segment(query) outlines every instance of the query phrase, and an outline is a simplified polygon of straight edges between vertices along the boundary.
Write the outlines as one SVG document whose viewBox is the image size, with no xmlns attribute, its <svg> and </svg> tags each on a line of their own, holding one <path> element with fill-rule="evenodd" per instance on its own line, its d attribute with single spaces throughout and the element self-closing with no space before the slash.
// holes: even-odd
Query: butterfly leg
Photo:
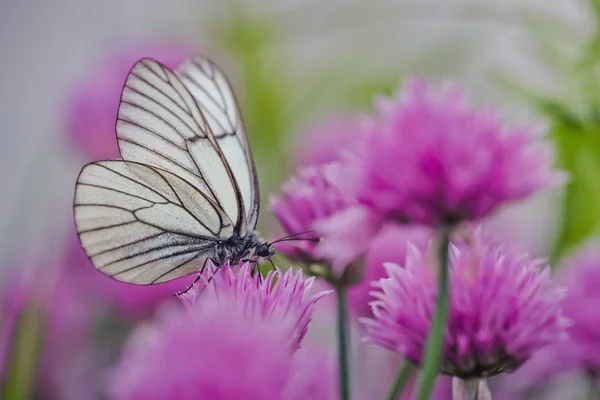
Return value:
<svg viewBox="0 0 600 400">
<path fill-rule="evenodd" d="M 184 291 L 180 291 L 175 294 L 176 296 L 180 296 L 185 294 L 195 286 L 202 276 L 203 275 L 207 265 L 208 261 L 208 258 L 204 263 L 200 271 L 197 276 L 194 280 L 191 285 L 187 286 L 185 290 Z M 212 277 L 208 279 L 210 280 Z"/>
<path fill-rule="evenodd" d="M 262 275 L 258 262 L 254 262 L 252 268 L 251 273 L 252 277 L 256 277 L 258 274 L 259 283 L 262 283 Z"/>
</svg>

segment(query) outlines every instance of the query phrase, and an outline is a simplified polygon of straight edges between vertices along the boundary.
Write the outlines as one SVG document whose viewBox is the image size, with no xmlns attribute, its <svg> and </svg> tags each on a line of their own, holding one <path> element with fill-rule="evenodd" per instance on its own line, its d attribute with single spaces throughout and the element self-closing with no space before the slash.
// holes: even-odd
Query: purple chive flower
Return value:
<svg viewBox="0 0 600 400">
<path fill-rule="evenodd" d="M 559 280 L 568 289 L 562 304 L 564 316 L 570 321 L 567 330 L 568 338 L 545 348 L 539 352 L 515 375 L 502 382 L 502 389 L 513 394 L 530 386 L 543 386 L 548 380 L 556 379 L 558 375 L 570 373 L 596 376 L 598 389 L 600 390 L 600 346 L 600 314 L 597 310 L 600 304 L 600 242 L 596 239 L 584 246 L 563 262 L 559 269 L 560 273 Z"/>
<path fill-rule="evenodd" d="M 316 223 L 333 215 L 347 207 L 348 203 L 341 193 L 339 188 L 335 185 L 334 180 L 337 164 L 329 164 L 318 167 L 307 167 L 299 170 L 298 174 L 285 183 L 283 187 L 283 194 L 279 197 L 270 197 L 270 209 L 277 218 L 285 233 L 291 235 L 306 232 L 298 238 L 317 238 L 319 234 L 314 227 Z M 316 241 L 297 240 L 277 243 L 276 248 L 292 260 L 308 263 L 320 261 L 321 257 L 315 253 Z"/>
<path fill-rule="evenodd" d="M 64 269 L 57 269 L 45 264 L 43 269 L 46 279 L 39 279 L 42 270 L 36 262 L 25 260 L 7 277 L 0 290 L 0 382 L 5 374 L 19 315 L 29 306 L 41 306 L 45 317 L 44 331 L 40 333 L 42 342 L 38 373 L 34 390 L 48 397 L 69 400 L 95 397 L 93 380 L 97 375 L 99 368 L 98 362 L 94 357 L 88 334 L 95 320 L 94 315 L 97 310 L 93 301 L 86 297 L 78 285 L 79 281 L 72 276 Z"/>
<path fill-rule="evenodd" d="M 386 272 L 384 267 L 384 263 L 391 263 L 403 264 L 407 254 L 407 246 L 409 242 L 421 249 L 426 249 L 429 242 L 432 237 L 432 233 L 430 229 L 424 227 L 399 225 L 394 223 L 389 223 L 384 226 L 370 242 L 365 257 L 365 269 L 364 276 L 361 282 L 354 286 L 348 288 L 348 300 L 351 310 L 358 316 L 371 316 L 371 307 L 368 305 L 371 300 L 372 283 L 378 281 L 386 276 Z"/>
<path fill-rule="evenodd" d="M 368 131 L 369 137 L 364 149 L 346 162 L 343 184 L 351 189 L 348 194 L 356 197 L 358 201 L 386 219 L 431 225 L 454 224 L 466 220 L 476 220 L 487 215 L 504 202 L 522 199 L 542 189 L 559 185 L 565 181 L 564 173 L 550 170 L 553 160 L 550 143 L 541 139 L 543 131 L 535 126 L 505 126 L 493 110 L 486 108 L 478 109 L 469 107 L 463 93 L 454 85 L 437 92 L 421 78 L 413 78 L 395 99 L 382 99 L 377 102 L 377 116 L 370 121 Z"/>
<path fill-rule="evenodd" d="M 118 156 L 118 149 L 116 140 L 115 127 L 121 91 L 127 75 L 134 63 L 142 57 L 151 57 L 171 68 L 175 68 L 190 55 L 195 53 L 193 46 L 163 40 L 162 42 L 128 47 L 112 54 L 102 61 L 98 67 L 76 85 L 70 93 L 67 102 L 66 127 L 72 143 L 89 159 L 104 159 Z"/>
<path fill-rule="evenodd" d="M 241 263 L 235 269 L 227 265 L 218 268 L 211 264 L 208 269 L 209 273 L 193 288 L 186 293 L 180 296 L 183 302 L 193 316 L 203 317 L 207 307 L 222 307 L 230 304 L 234 307 L 242 308 L 247 315 L 251 314 L 258 319 L 272 319 L 277 320 L 281 331 L 286 330 L 295 347 L 299 347 L 307 331 L 316 303 L 330 291 L 312 291 L 314 278 L 303 279 L 302 271 L 290 269 L 283 273 L 278 269 L 268 272 L 267 277 L 251 276 L 252 265 Z M 205 301 L 207 297 L 213 301 Z"/>
<path fill-rule="evenodd" d="M 149 326 L 140 328 L 130 339 L 119 364 L 113 372 L 110 387 L 113 400 L 189 399 L 252 400 L 267 399 L 300 400 L 308 398 L 319 400 L 336 400 L 335 368 L 329 356 L 313 348 L 296 348 L 305 327 L 303 322 L 289 324 L 290 320 L 303 321 L 310 317 L 313 302 L 307 301 L 310 282 L 305 282 L 299 274 L 274 272 L 263 282 L 248 276 L 249 266 L 243 266 L 234 272 L 227 265 L 214 274 L 214 278 L 196 287 L 190 295 L 184 298 L 186 309 L 166 310 Z M 290 326 L 296 331 L 290 344 Z M 298 309 L 309 316 L 298 315 Z"/>
<path fill-rule="evenodd" d="M 558 343 L 557 347 L 565 346 L 571 352 L 578 355 L 581 370 L 593 371 L 600 377 L 600 313 L 597 312 L 600 305 L 600 293 L 598 289 L 600 284 L 600 241 L 597 240 L 589 243 L 564 262 L 560 269 L 565 272 L 561 281 L 567 288 L 567 295 L 562 303 L 564 315 L 571 321 L 567 331 L 569 338 L 568 342 Z"/>
<path fill-rule="evenodd" d="M 346 152 L 351 151 L 362 144 L 364 137 L 364 132 L 362 128 L 362 118 L 355 114 L 348 113 L 344 114 L 338 114 L 312 123 L 306 127 L 297 135 L 298 139 L 298 143 L 295 147 L 297 156 L 297 164 L 301 166 L 315 166 L 324 165 L 342 160 Z"/>
<path fill-rule="evenodd" d="M 534 260 L 525 255 L 513 252 L 489 240 L 482 241 L 477 234 L 470 245 L 459 241 L 451 245 L 449 263 L 450 280 L 449 318 L 444 338 L 443 357 L 439 372 L 465 379 L 486 377 L 517 368 L 539 349 L 564 337 L 566 323 L 561 314 L 560 303 L 563 292 L 551 283 L 549 268 L 545 267 L 542 260 Z M 437 290 L 432 270 L 431 258 L 414 246 L 410 246 L 404 267 L 394 264 L 385 264 L 389 277 L 379 281 L 373 294 L 375 299 L 371 304 L 374 318 L 362 320 L 367 332 L 367 340 L 383 346 L 403 355 L 415 365 L 420 365 L 430 326 Z"/>
</svg>

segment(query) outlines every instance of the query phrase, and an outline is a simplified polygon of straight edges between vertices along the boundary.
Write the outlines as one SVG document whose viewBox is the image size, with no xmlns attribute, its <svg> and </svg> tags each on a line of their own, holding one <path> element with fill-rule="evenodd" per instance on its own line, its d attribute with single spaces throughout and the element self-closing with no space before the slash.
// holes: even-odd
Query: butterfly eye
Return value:
<svg viewBox="0 0 600 400">
<path fill-rule="evenodd" d="M 271 252 L 271 246 L 270 246 L 267 244 L 261 244 L 257 249 L 257 255 L 260 257 L 268 257 L 272 255 Z"/>
</svg>

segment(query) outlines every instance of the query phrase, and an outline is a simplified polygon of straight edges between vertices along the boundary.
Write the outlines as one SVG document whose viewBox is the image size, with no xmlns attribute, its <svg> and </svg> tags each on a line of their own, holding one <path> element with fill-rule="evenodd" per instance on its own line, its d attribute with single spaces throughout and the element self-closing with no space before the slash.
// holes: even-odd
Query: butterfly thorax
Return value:
<svg viewBox="0 0 600 400">
<path fill-rule="evenodd" d="M 272 245 L 268 243 L 255 231 L 248 231 L 246 235 L 242 237 L 237 234 L 217 244 L 215 251 L 214 261 L 221 265 L 225 263 L 236 264 L 241 261 L 254 263 L 255 262 L 261 263 L 269 259 L 274 255 L 275 251 Z"/>
</svg>

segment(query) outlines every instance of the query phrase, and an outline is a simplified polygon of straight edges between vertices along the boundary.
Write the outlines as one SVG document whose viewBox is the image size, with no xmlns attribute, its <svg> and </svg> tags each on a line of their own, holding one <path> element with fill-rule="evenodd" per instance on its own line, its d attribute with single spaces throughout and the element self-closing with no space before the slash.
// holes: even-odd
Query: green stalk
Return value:
<svg viewBox="0 0 600 400">
<path fill-rule="evenodd" d="M 387 400 L 394 400 L 401 395 L 414 369 L 411 363 L 405 360 L 400 367 L 394 383 L 388 395 Z"/>
<path fill-rule="evenodd" d="M 443 338 L 448 316 L 448 297 L 449 293 L 448 276 L 448 264 L 450 233 L 450 229 L 443 227 L 439 232 L 439 270 L 438 293 L 436 301 L 436 307 L 431 326 L 423 358 L 421 381 L 418 393 L 417 400 L 429 400 L 433 391 L 436 377 L 438 373 L 439 364 L 443 342 Z"/>
<path fill-rule="evenodd" d="M 335 287 L 338 309 L 337 318 L 338 344 L 339 374 L 340 396 L 340 400 L 350 400 L 350 389 L 349 370 L 348 353 L 347 332 L 348 328 L 347 323 L 347 312 L 345 287 L 338 285 Z"/>
<path fill-rule="evenodd" d="M 0 398 L 7 400 L 16 400 L 33 398 L 34 387 L 42 349 L 45 331 L 46 318 L 44 310 L 38 304 L 28 304 L 21 312 L 15 324 L 15 328 L 12 334 L 9 356 L 6 361 L 4 379 L 1 386 L 0 394 Z"/>
</svg>

